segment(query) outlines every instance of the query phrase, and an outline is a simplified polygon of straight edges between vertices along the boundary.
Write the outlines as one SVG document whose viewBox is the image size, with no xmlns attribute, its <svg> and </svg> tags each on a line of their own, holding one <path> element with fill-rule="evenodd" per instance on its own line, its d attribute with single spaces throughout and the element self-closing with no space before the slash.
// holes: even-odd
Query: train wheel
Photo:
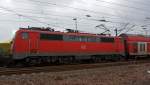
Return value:
<svg viewBox="0 0 150 85">
<path fill-rule="evenodd" d="M 30 66 L 34 66 L 34 65 L 38 64 L 38 63 L 37 59 L 33 58 L 27 58 L 25 59 L 26 65 Z"/>
</svg>

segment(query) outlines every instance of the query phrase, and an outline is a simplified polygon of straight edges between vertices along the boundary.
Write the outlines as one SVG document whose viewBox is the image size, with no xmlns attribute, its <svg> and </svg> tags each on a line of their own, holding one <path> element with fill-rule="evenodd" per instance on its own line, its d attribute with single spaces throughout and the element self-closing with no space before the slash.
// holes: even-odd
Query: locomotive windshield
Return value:
<svg viewBox="0 0 150 85">
<path fill-rule="evenodd" d="M 29 37 L 29 33 L 25 32 L 23 32 L 22 35 L 22 39 L 28 39 Z"/>
</svg>

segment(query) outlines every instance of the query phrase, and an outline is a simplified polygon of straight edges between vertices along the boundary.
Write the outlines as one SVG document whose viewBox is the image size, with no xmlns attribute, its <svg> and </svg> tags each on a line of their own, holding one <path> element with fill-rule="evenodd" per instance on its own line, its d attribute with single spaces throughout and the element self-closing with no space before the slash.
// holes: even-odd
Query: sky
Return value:
<svg viewBox="0 0 150 85">
<path fill-rule="evenodd" d="M 146 34 L 150 35 L 150 29 L 149 31 L 150 23 L 149 25 L 150 19 L 150 0 L 0 0 L 0 42 L 8 41 L 12 39 L 14 35 L 16 30 L 17 30 L 21 27 L 29 27 L 27 26 L 34 27 L 51 27 L 59 31 L 65 31 L 65 29 L 75 29 L 75 20 L 72 19 L 76 18 L 77 20 L 77 29 L 81 31 L 81 32 L 96 33 L 102 33 L 106 30 L 102 27 L 104 26 L 111 31 L 107 32 L 115 36 L 115 32 L 114 29 L 118 29 L 120 34 L 122 33 L 137 34 L 141 34 L 145 35 Z M 100 26 L 101 27 L 96 27 L 96 26 Z M 102 21 L 105 20 L 106 22 Z"/>
</svg>

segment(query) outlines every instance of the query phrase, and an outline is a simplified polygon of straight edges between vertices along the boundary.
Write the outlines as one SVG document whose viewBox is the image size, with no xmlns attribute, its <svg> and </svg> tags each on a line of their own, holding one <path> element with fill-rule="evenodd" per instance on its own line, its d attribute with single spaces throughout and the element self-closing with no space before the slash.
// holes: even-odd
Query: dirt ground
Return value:
<svg viewBox="0 0 150 85">
<path fill-rule="evenodd" d="M 136 65 L 122 66 L 118 66 L 102 68 L 90 69 L 74 71 L 58 72 L 42 73 L 34 74 L 11 75 L 13 76 L 1 76 L 0 79 L 0 85 L 150 85 L 150 64 L 142 64 L 140 65 Z"/>
</svg>

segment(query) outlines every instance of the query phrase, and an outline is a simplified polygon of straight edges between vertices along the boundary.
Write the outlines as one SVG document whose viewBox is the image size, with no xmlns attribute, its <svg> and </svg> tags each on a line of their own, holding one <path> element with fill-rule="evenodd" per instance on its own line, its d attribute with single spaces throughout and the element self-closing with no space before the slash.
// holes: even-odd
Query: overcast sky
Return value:
<svg viewBox="0 0 150 85">
<path fill-rule="evenodd" d="M 141 26 L 145 25 L 144 29 L 145 28 L 147 28 L 147 33 L 150 34 L 149 32 L 150 12 L 150 0 L 0 0 L 0 42 L 6 41 L 11 39 L 15 31 L 21 27 L 26 27 L 30 26 L 37 27 L 52 27 L 58 30 L 64 31 L 65 28 L 75 29 L 75 22 L 72 18 L 77 18 L 78 26 L 78 30 L 80 30 L 84 32 L 97 33 L 101 33 L 105 31 L 105 30 L 97 28 L 95 28 L 95 26 L 103 24 L 104 25 L 109 29 L 110 29 L 112 35 L 114 35 L 114 28 L 121 29 L 127 25 L 126 29 L 122 31 L 122 33 L 126 32 L 130 33 L 141 34 L 145 34 L 146 30 L 144 31 Z M 98 20 L 105 20 L 110 22 L 102 22 Z M 90 17 L 85 16 L 90 14 Z"/>
</svg>

